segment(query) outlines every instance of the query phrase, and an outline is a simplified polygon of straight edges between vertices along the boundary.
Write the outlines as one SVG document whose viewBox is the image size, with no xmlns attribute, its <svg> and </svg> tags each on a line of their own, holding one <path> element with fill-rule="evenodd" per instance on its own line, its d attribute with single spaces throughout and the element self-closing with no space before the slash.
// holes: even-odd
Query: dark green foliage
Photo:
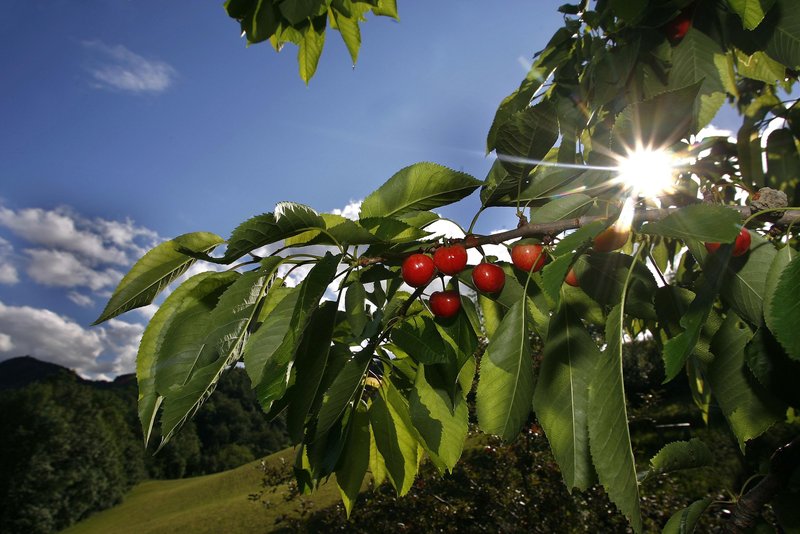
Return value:
<svg viewBox="0 0 800 534">
<path fill-rule="evenodd" d="M 155 456 L 143 447 L 136 409 L 137 387 L 131 376 L 123 376 L 112 382 L 95 382 L 83 380 L 67 369 L 26 357 L 0 362 L 0 369 L 5 387 L 0 389 L 0 533 L 52 532 L 64 528 L 96 511 L 115 505 L 135 483 L 145 478 L 178 478 L 228 470 L 283 448 L 288 442 L 283 419 L 268 423 L 256 400 L 245 372 L 234 368 L 223 376 L 217 391 L 192 422 Z"/>
<path fill-rule="evenodd" d="M 0 515 L 0 531 L 10 533 L 52 532 L 63 528 L 99 509 L 107 508 L 119 502 L 123 495 L 144 473 L 144 459 L 137 450 L 139 444 L 132 427 L 124 421 L 124 406 L 120 400 L 72 381 L 64 380 L 45 383 L 32 384 L 20 390 L 5 392 L 0 399 Z"/>
</svg>

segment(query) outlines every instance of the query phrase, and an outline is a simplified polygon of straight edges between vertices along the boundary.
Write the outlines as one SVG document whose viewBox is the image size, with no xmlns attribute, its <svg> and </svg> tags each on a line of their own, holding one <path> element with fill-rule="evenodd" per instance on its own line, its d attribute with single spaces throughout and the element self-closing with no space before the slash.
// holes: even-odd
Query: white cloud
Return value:
<svg viewBox="0 0 800 534">
<path fill-rule="evenodd" d="M 7 352 L 13 350 L 14 346 L 9 335 L 5 334 L 0 334 L 0 352 Z"/>
<path fill-rule="evenodd" d="M 10 261 L 13 253 L 13 248 L 9 242 L 0 237 L 0 284 L 13 285 L 19 282 L 18 272 L 16 266 Z"/>
<path fill-rule="evenodd" d="M 87 295 L 80 293 L 76 291 L 70 291 L 67 296 L 72 302 L 81 307 L 89 308 L 93 307 L 95 303 L 93 299 Z"/>
<path fill-rule="evenodd" d="M 110 379 L 119 374 L 133 372 L 135 368 L 135 356 L 144 326 L 114 319 L 100 327 L 84 328 L 71 319 L 48 310 L 26 306 L 8 306 L 0 301 L 0 354 L 0 360 L 23 355 L 28 355 L 73 369 L 82 376 L 95 379 Z"/>
<path fill-rule="evenodd" d="M 110 268 L 102 269 L 95 269 L 82 262 L 78 256 L 68 251 L 44 249 L 28 249 L 24 251 L 30 258 L 30 262 L 27 268 L 27 274 L 36 282 L 46 286 L 65 287 L 87 287 L 95 291 L 111 286 L 115 286 L 123 276 L 122 272 Z"/>
<path fill-rule="evenodd" d="M 166 62 L 159 60 L 145 58 L 131 51 L 122 45 L 110 46 L 98 41 L 84 42 L 86 48 L 96 52 L 98 59 L 97 64 L 89 69 L 96 87 L 100 88 L 113 89 L 139 94 L 148 93 L 160 93 L 168 89 L 174 82 L 177 76 L 176 70 Z"/>
<path fill-rule="evenodd" d="M 359 216 L 362 200 L 354 201 L 351 200 L 343 209 L 336 208 L 332 210 L 331 214 L 340 215 L 346 218 L 353 220 L 357 220 Z"/>
<path fill-rule="evenodd" d="M 151 244 L 158 238 L 151 230 L 135 226 L 129 220 L 124 223 L 99 219 L 93 221 L 82 218 L 65 207 L 48 210 L 33 208 L 14 210 L 0 206 L 0 226 L 4 226 L 32 244 L 71 251 L 79 254 L 94 262 L 111 263 L 125 265 L 131 263 L 131 257 L 140 253 L 142 247 L 134 241 L 143 236 Z M 126 226 L 130 227 L 127 234 L 122 233 Z M 124 240 L 122 235 L 127 235 L 128 239 Z"/>
</svg>

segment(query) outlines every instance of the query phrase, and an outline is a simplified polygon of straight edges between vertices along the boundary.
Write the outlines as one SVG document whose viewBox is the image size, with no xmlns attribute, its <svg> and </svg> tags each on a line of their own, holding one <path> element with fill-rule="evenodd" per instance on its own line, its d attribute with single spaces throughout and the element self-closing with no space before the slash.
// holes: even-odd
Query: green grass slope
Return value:
<svg viewBox="0 0 800 534">
<path fill-rule="evenodd" d="M 263 474 L 257 461 L 232 470 L 205 476 L 176 480 L 146 481 L 135 486 L 125 497 L 122 503 L 112 508 L 96 514 L 64 531 L 69 534 L 106 534 L 112 532 L 116 534 L 199 533 L 253 533 L 272 532 L 282 527 L 277 518 L 298 516 L 298 500 L 286 501 L 283 497 L 287 492 L 287 486 L 279 487 L 274 496 L 267 494 L 272 506 L 265 508 L 261 503 L 248 500 L 248 496 L 259 490 Z M 311 497 L 315 509 L 324 508 L 333 504 L 340 498 L 336 483 L 332 481 L 320 487 Z M 294 449 L 285 449 L 266 458 L 265 462 L 279 468 L 283 462 L 294 463 Z"/>
</svg>

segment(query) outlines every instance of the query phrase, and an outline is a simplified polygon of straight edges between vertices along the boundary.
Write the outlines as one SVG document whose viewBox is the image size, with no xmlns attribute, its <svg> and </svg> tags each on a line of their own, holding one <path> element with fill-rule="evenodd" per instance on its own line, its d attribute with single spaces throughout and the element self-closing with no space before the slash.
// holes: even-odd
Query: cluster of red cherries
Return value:
<svg viewBox="0 0 800 534">
<path fill-rule="evenodd" d="M 426 254 L 416 253 L 409 256 L 404 260 L 401 269 L 402 278 L 408 285 L 417 288 L 427 286 L 433 279 L 437 271 L 443 275 L 456 276 L 467 266 L 467 250 L 461 243 L 437 248 L 432 257 Z M 473 284 L 478 291 L 489 294 L 500 292 L 505 284 L 505 273 L 501 267 L 488 261 L 483 261 L 473 268 L 472 275 Z M 535 272 L 541 269 L 547 259 L 544 249 L 541 244 L 517 244 L 512 248 L 511 255 L 513 265 L 526 272 Z M 461 309 L 460 295 L 456 289 L 432 292 L 429 301 L 431 311 L 436 317 L 447 318 L 455 316 Z"/>
</svg>

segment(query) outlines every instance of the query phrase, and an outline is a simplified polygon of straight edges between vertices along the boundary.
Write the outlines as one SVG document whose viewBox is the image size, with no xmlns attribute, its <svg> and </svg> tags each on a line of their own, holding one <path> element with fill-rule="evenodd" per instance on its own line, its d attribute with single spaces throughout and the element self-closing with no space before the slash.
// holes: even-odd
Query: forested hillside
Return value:
<svg viewBox="0 0 800 534">
<path fill-rule="evenodd" d="M 136 412 L 136 380 L 131 374 L 119 377 L 113 382 L 95 382 L 83 380 L 68 369 L 27 357 L 0 362 L 0 533 L 33 533 L 59 530 L 97 511 L 116 504 L 135 483 L 146 478 L 178 478 L 227 470 L 283 448 L 287 442 L 283 421 L 268 423 L 255 400 L 245 373 L 236 369 L 224 376 L 214 397 L 180 435 L 154 456 L 154 448 L 144 449 Z"/>
</svg>

